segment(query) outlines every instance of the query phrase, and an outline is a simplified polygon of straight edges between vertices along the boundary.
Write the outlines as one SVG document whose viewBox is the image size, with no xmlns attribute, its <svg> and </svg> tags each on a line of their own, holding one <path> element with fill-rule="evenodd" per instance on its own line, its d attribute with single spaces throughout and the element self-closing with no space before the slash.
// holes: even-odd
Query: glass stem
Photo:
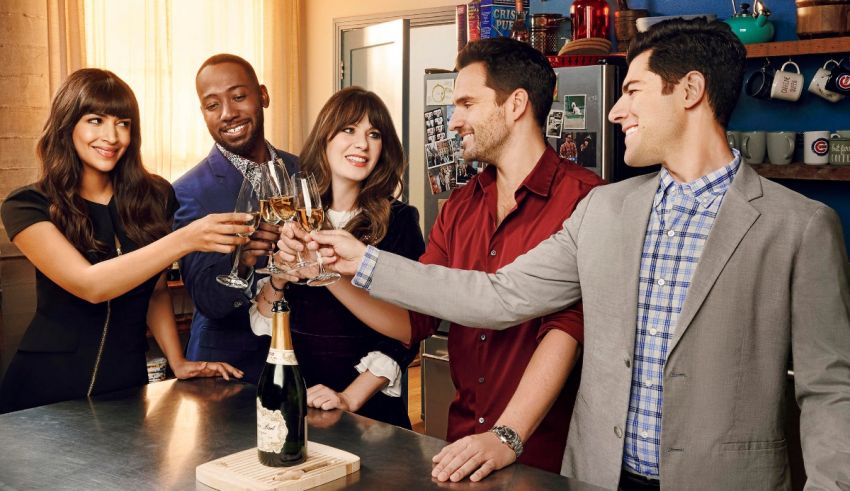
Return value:
<svg viewBox="0 0 850 491">
<path fill-rule="evenodd" d="M 239 244 L 236 249 L 234 253 L 234 258 L 230 274 L 231 277 L 240 277 L 237 273 L 238 266 L 240 254 L 241 254 L 242 244 Z"/>
</svg>

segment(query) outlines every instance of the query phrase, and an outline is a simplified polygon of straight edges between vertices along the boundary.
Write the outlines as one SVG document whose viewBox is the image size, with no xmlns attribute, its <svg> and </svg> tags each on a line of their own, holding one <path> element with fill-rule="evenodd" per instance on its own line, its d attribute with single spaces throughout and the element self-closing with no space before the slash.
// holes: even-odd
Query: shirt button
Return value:
<svg viewBox="0 0 850 491">
<path fill-rule="evenodd" d="M 651 388 L 653 385 L 653 381 L 649 379 L 647 380 L 644 381 L 645 386 Z"/>
<path fill-rule="evenodd" d="M 643 439 L 647 439 L 649 435 L 647 431 L 642 431 L 640 434 L 640 435 Z"/>
<path fill-rule="evenodd" d="M 485 418 L 481 417 L 478 419 L 478 423 L 480 424 L 484 424 L 485 422 Z"/>
<path fill-rule="evenodd" d="M 621 429 L 619 426 L 615 426 L 614 429 L 615 436 L 618 438 L 621 438 L 623 434 Z"/>
<path fill-rule="evenodd" d="M 663 286 L 667 283 L 666 282 L 663 278 L 659 278 L 658 280 L 657 278 L 657 283 L 659 286 Z"/>
<path fill-rule="evenodd" d="M 478 380 L 478 382 L 483 384 L 485 380 L 485 378 L 483 377 L 479 377 Z"/>
<path fill-rule="evenodd" d="M 668 230 L 667 232 L 667 236 L 670 237 L 674 237 L 676 234 L 674 230 Z"/>
<path fill-rule="evenodd" d="M 233 306 L 234 308 L 238 308 L 242 306 L 243 304 L 243 302 L 239 300 L 233 302 Z"/>
<path fill-rule="evenodd" d="M 626 367 L 629 368 L 630 368 L 631 364 L 629 359 L 625 359 L 624 362 Z"/>
<path fill-rule="evenodd" d="M 490 256 L 495 256 L 496 254 L 496 250 L 494 249 L 490 251 Z"/>
<path fill-rule="evenodd" d="M 480 340 L 483 341 L 487 340 L 486 339 L 486 335 L 485 334 L 481 334 L 480 336 Z"/>
<path fill-rule="evenodd" d="M 658 331 L 657 330 L 656 328 L 650 328 L 648 332 L 649 332 L 650 335 L 656 335 Z"/>
</svg>

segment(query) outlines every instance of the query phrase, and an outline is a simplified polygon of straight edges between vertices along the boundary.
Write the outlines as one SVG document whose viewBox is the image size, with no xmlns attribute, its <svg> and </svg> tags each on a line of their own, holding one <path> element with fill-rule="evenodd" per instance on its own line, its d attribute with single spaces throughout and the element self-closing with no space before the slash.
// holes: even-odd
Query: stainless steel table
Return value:
<svg viewBox="0 0 850 491">
<path fill-rule="evenodd" d="M 195 467 L 199 464 L 255 446 L 255 386 L 211 379 L 188 381 L 167 381 L 84 400 L 69 401 L 0 416 L 0 489 L 108 489 L 112 490 L 169 489 L 209 489 L 195 481 Z M 361 471 L 314 489 L 323 490 L 351 489 L 356 490 L 400 489 L 410 491 L 433 488 L 458 488 L 528 490 L 596 490 L 600 488 L 522 465 L 513 465 L 492 475 L 480 483 L 438 483 L 430 478 L 431 458 L 446 442 L 349 413 L 312 410 L 309 416 L 309 439 L 354 453 L 361 458 Z"/>
</svg>

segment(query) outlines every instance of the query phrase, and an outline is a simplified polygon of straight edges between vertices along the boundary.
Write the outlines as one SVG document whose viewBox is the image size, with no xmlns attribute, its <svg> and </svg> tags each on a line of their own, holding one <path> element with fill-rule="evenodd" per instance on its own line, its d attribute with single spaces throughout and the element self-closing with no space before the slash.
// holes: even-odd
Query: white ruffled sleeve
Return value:
<svg viewBox="0 0 850 491">
<path fill-rule="evenodd" d="M 271 318 L 263 316 L 257 307 L 256 296 L 251 299 L 251 306 L 249 309 L 250 326 L 253 333 L 258 336 L 271 336 Z M 265 283 L 269 281 L 269 277 L 264 277 L 257 281 L 256 291 L 260 292 L 265 284 Z"/>
<path fill-rule="evenodd" d="M 398 364 L 390 357 L 378 351 L 372 351 L 362 358 L 359 364 L 355 366 L 358 372 L 362 373 L 368 370 L 375 376 L 388 378 L 389 383 L 381 392 L 392 397 L 401 397 L 401 380 L 402 372 Z"/>
</svg>

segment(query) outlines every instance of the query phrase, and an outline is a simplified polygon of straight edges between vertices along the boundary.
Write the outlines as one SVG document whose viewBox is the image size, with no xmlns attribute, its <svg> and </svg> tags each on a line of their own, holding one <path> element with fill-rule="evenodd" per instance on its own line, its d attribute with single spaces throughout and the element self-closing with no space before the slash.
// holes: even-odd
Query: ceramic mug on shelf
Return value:
<svg viewBox="0 0 850 491">
<path fill-rule="evenodd" d="M 745 90 L 748 95 L 756 98 L 765 99 L 769 99 L 774 78 L 774 71 L 767 63 L 759 70 L 754 72 L 746 79 Z"/>
<path fill-rule="evenodd" d="M 763 131 L 752 131 L 741 133 L 740 149 L 742 157 L 744 163 L 751 164 L 759 164 L 764 161 L 766 150 L 766 133 Z"/>
<path fill-rule="evenodd" d="M 836 67 L 835 66 L 832 70 L 825 85 L 825 88 L 830 91 L 845 95 L 850 95 L 850 60 L 839 63 Z"/>
<path fill-rule="evenodd" d="M 782 65 L 779 71 L 775 72 L 771 86 L 770 94 L 770 98 L 793 102 L 799 100 L 803 90 L 804 78 L 798 65 L 794 62 L 789 60 Z M 787 66 L 792 66 L 796 71 L 786 71 Z"/>
<path fill-rule="evenodd" d="M 820 68 L 817 71 L 809 84 L 808 91 L 834 103 L 840 101 L 845 98 L 845 95 L 835 92 L 826 89 L 826 85 L 832 72 L 832 68 L 839 66 L 839 62 L 833 59 L 830 59 Z M 834 64 L 835 67 L 829 68 L 830 64 Z"/>
<path fill-rule="evenodd" d="M 779 132 L 768 132 L 766 139 L 766 143 L 768 159 L 769 163 L 777 165 L 786 165 L 790 163 L 794 154 L 796 133 L 792 132 L 781 131 Z"/>
<path fill-rule="evenodd" d="M 734 148 L 735 149 L 740 150 L 741 132 L 737 131 L 727 131 L 726 134 L 728 143 L 730 148 Z"/>
<path fill-rule="evenodd" d="M 829 145 L 830 131 L 805 131 L 803 135 L 804 148 L 803 149 L 804 163 L 811 165 L 824 165 L 828 163 L 829 159 Z"/>
</svg>

